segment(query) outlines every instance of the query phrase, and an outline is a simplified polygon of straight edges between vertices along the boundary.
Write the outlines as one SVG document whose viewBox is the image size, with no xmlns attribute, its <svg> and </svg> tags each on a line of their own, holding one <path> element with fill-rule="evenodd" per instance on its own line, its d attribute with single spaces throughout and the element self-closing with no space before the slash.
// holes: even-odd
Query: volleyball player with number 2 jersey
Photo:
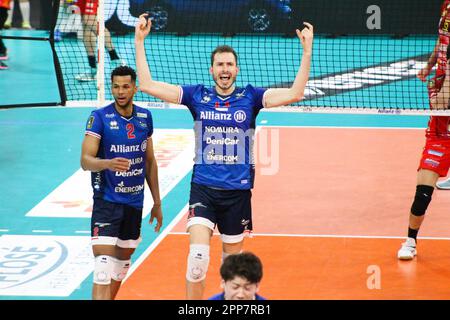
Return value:
<svg viewBox="0 0 450 320">
<path fill-rule="evenodd" d="M 135 70 L 126 66 L 122 66 L 113 70 L 111 77 L 111 89 L 115 101 L 108 106 L 94 110 L 89 117 L 82 146 L 81 165 L 83 169 L 91 171 L 91 180 L 94 201 L 91 220 L 91 239 L 93 252 L 95 257 L 94 272 L 93 299 L 109 300 L 115 298 L 121 284 L 131 265 L 131 257 L 141 240 L 141 227 L 145 182 L 149 185 L 154 204 L 151 210 L 150 223 L 156 218 L 157 222 L 155 229 L 158 232 L 162 224 L 162 215 L 158 179 L 157 163 L 154 155 L 152 138 L 153 130 L 153 123 L 150 111 L 133 104 L 133 97 L 137 91 Z"/>
</svg>

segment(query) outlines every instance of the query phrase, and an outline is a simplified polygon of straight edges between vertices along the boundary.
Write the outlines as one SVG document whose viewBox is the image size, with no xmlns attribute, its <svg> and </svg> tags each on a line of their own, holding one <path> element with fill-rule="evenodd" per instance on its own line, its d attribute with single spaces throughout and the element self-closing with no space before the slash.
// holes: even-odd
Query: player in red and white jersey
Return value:
<svg viewBox="0 0 450 320">
<path fill-rule="evenodd" d="M 419 72 L 418 77 L 423 81 L 425 81 L 430 72 L 433 67 L 437 62 L 437 56 L 436 52 L 438 51 L 439 47 L 439 38 L 436 45 L 436 46 L 428 61 L 426 66 Z M 449 24 L 450 16 L 450 11 L 447 7 L 450 1 L 444 1 L 442 5 L 441 12 L 441 18 L 439 24 L 439 28 L 442 23 L 444 28 L 445 23 Z M 450 190 L 450 178 L 449 178 L 436 182 L 436 187 L 439 189 Z M 442 127 L 444 131 L 446 123 L 442 118 L 438 124 L 434 124 L 434 128 L 438 129 Z M 442 32 L 443 38 L 446 34 L 443 27 L 441 31 L 440 29 L 440 35 Z"/>
<path fill-rule="evenodd" d="M 76 4 L 80 9 L 80 13 L 83 15 L 96 15 L 97 13 L 98 4 L 98 0 L 78 0 L 76 3 Z"/>
<path fill-rule="evenodd" d="M 97 68 L 97 62 L 95 54 L 96 53 L 97 37 L 97 20 L 98 0 L 77 0 L 76 4 L 80 9 L 80 14 L 82 15 L 83 33 L 83 40 L 88 58 L 88 62 L 90 67 L 89 71 L 75 75 L 76 80 L 81 81 L 92 81 L 96 80 Z M 107 49 L 113 69 L 118 66 L 126 64 L 119 56 L 114 47 L 111 37 L 110 31 L 105 27 L 105 46 Z"/>
<path fill-rule="evenodd" d="M 412 260 L 417 253 L 416 247 L 417 243 L 417 235 L 424 218 L 426 211 L 431 200 L 435 185 L 439 177 L 445 177 L 449 171 L 450 163 L 450 116 L 431 116 L 426 131 L 426 142 L 423 151 L 418 170 L 416 191 L 409 217 L 408 237 L 398 252 L 398 258 L 402 260 Z M 428 89 L 430 109 L 448 109 L 450 94 L 450 72 L 448 60 L 450 56 L 450 0 L 443 1 L 441 9 L 441 17 L 439 23 L 439 37 L 435 47 L 426 65 L 418 74 L 419 79 L 426 82 L 426 79 L 435 65 L 437 65 L 435 75 L 428 82 Z"/>
</svg>

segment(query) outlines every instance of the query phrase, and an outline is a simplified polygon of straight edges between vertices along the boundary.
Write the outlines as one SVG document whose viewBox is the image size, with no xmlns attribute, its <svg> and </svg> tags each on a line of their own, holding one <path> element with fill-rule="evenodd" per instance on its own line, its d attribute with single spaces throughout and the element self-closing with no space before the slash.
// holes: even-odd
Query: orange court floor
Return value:
<svg viewBox="0 0 450 320">
<path fill-rule="evenodd" d="M 406 235 L 409 211 L 415 192 L 416 172 L 424 142 L 424 129 L 265 127 L 258 132 L 258 140 L 263 133 L 272 138 L 275 151 L 256 165 L 256 176 L 252 199 L 254 235 L 244 241 L 244 249 L 255 253 L 263 260 L 264 274 L 259 293 L 269 299 L 450 299 L 450 223 L 447 212 L 450 207 L 450 191 L 435 191 L 419 236 L 417 257 L 412 261 L 398 261 L 396 254 Z M 186 213 L 182 212 L 179 221 L 121 286 L 117 299 L 184 299 L 186 263 L 188 248 L 188 236 L 185 232 Z M 211 245 L 211 257 L 204 298 L 221 291 L 219 274 L 221 251 L 220 236 L 214 235 Z M 255 155 L 265 146 L 256 143 Z"/>
</svg>

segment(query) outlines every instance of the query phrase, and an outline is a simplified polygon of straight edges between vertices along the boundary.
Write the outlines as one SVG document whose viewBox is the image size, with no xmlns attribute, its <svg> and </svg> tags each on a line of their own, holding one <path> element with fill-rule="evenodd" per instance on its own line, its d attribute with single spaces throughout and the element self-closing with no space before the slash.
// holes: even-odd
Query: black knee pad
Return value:
<svg viewBox="0 0 450 320">
<path fill-rule="evenodd" d="M 411 213 L 416 216 L 423 216 L 425 213 L 431 200 L 433 191 L 434 191 L 434 187 L 425 185 L 417 185 L 416 190 L 414 201 L 411 208 Z"/>
</svg>

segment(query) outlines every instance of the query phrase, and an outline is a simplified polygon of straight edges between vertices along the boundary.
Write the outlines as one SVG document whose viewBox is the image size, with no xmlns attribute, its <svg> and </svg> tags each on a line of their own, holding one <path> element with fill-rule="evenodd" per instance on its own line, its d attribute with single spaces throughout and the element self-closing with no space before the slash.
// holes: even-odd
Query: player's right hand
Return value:
<svg viewBox="0 0 450 320">
<path fill-rule="evenodd" d="M 307 51 L 305 52 L 311 53 L 313 40 L 314 34 L 314 30 L 313 25 L 307 22 L 302 22 L 305 26 L 302 30 L 296 29 L 296 33 L 301 42 L 304 52 Z"/>
<path fill-rule="evenodd" d="M 419 71 L 417 75 L 417 76 L 422 82 L 426 82 L 427 78 L 427 77 L 430 73 L 430 69 L 427 67 L 425 67 Z"/>
<path fill-rule="evenodd" d="M 155 232 L 159 232 L 162 225 L 163 217 L 161 206 L 160 204 L 158 205 L 154 205 L 151 210 L 151 216 L 149 222 L 151 225 L 156 217 L 157 223 L 157 224 L 154 229 Z"/>
<path fill-rule="evenodd" d="M 151 27 L 152 26 L 151 19 L 148 18 L 148 13 L 144 13 L 139 16 L 139 19 L 137 25 L 136 23 L 135 32 L 135 39 L 143 41 L 148 34 L 150 33 Z"/>
<path fill-rule="evenodd" d="M 129 159 L 118 157 L 117 157 L 110 160 L 108 169 L 112 171 L 125 172 L 129 170 L 130 168 L 131 163 Z"/>
</svg>

